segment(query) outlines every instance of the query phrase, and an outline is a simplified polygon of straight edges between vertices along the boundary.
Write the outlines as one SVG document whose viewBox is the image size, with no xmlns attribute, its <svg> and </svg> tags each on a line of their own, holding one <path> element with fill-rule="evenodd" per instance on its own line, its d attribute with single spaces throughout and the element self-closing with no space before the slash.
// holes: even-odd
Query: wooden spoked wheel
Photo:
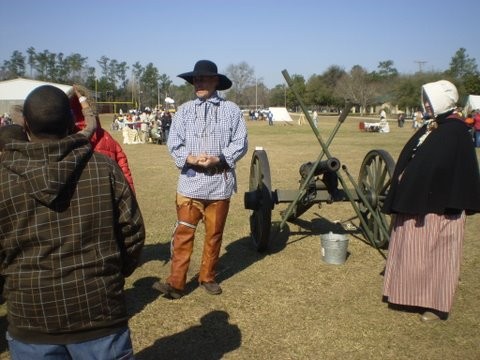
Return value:
<svg viewBox="0 0 480 360">
<path fill-rule="evenodd" d="M 361 202 L 359 204 L 360 211 L 366 224 L 366 229 L 361 221 L 361 227 L 365 235 L 372 245 L 378 248 L 383 248 L 388 244 L 389 238 L 391 220 L 389 216 L 381 212 L 382 207 L 390 186 L 393 173 L 395 166 L 395 162 L 389 153 L 383 150 L 371 150 L 365 157 L 361 165 L 358 184 L 361 192 L 367 200 L 371 210 L 365 203 Z"/>
<path fill-rule="evenodd" d="M 272 209 L 274 205 L 272 200 L 271 185 L 270 168 L 267 155 L 264 150 L 255 150 L 252 157 L 249 182 L 250 206 L 246 207 L 251 209 L 250 223 L 251 237 L 257 250 L 260 252 L 267 250 L 270 237 Z"/>
</svg>

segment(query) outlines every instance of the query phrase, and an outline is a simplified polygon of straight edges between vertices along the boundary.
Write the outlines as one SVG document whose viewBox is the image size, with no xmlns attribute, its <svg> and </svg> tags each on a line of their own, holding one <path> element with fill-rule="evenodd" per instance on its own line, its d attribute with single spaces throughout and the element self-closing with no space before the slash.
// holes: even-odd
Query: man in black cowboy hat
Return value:
<svg viewBox="0 0 480 360">
<path fill-rule="evenodd" d="M 194 86 L 197 98 L 180 106 L 173 119 L 167 144 L 169 151 L 180 171 L 176 198 L 177 220 L 171 243 L 171 272 L 165 283 L 160 282 L 154 283 L 154 288 L 171 298 L 179 298 L 183 295 L 197 224 L 203 219 L 205 226 L 205 236 L 202 260 L 199 275 L 199 283 L 209 294 L 218 295 L 223 291 L 215 280 L 215 268 L 219 258 L 224 228 L 229 208 L 230 197 L 236 189 L 235 163 L 247 153 L 247 131 L 242 112 L 237 105 L 219 96 L 218 90 L 227 90 L 233 84 L 226 76 L 218 73 L 217 67 L 212 61 L 201 60 L 196 63 L 193 71 L 177 75 Z"/>
</svg>

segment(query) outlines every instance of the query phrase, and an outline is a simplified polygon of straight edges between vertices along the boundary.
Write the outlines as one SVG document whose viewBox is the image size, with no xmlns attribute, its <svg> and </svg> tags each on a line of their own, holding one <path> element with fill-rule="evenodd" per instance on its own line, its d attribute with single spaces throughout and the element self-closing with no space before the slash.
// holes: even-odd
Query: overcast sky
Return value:
<svg viewBox="0 0 480 360">
<path fill-rule="evenodd" d="M 380 61 L 392 60 L 396 69 L 402 74 L 413 73 L 420 69 L 442 71 L 448 68 L 452 57 L 459 48 L 465 48 L 469 56 L 480 62 L 479 24 L 477 19 L 480 13 L 480 0 L 443 1 L 439 0 L 345 0 L 341 1 L 303 0 L 202 0 L 134 0 L 0 0 L 1 23 L 0 40 L 0 63 L 9 59 L 15 49 L 27 55 L 26 50 L 32 46 L 37 52 L 48 51 L 67 55 L 78 53 L 87 58 L 88 65 L 97 67 L 97 61 L 102 56 L 132 65 L 138 60 L 144 67 L 151 62 L 177 85 L 184 83 L 177 75 L 191 70 L 198 59 L 209 59 L 216 62 L 221 73 L 231 64 L 248 63 L 255 71 L 255 75 L 271 88 L 285 82 L 281 70 L 286 69 L 290 75 L 299 74 L 307 79 L 314 74 L 322 74 L 330 65 L 337 65 L 348 71 L 355 65 L 360 65 L 370 71 L 376 70 Z"/>
</svg>

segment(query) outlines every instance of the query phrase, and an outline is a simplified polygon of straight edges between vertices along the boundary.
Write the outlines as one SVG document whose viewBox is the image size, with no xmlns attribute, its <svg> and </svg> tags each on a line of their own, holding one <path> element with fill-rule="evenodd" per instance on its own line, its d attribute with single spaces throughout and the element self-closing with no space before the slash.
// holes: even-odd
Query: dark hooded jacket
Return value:
<svg viewBox="0 0 480 360">
<path fill-rule="evenodd" d="M 121 170 L 115 162 L 102 154 L 93 153 L 88 139 L 79 133 L 58 141 L 46 142 L 19 142 L 8 144 L 0 159 L 0 251 L 1 271 L 6 280 L 4 295 L 8 303 L 8 331 L 12 337 L 27 343 L 46 343 L 65 344 L 85 341 L 111 334 L 126 326 L 128 320 L 123 291 L 124 277 L 130 275 L 137 265 L 145 236 L 145 231 L 142 216 L 135 198 Z"/>
<path fill-rule="evenodd" d="M 430 213 L 443 214 L 450 214 L 459 213 L 464 210 L 469 214 L 480 211 L 480 180 L 478 163 L 472 139 L 467 127 L 460 117 L 452 113 L 439 116 L 436 120 L 438 127 L 429 134 L 421 145 L 416 147 L 420 138 L 427 130 L 426 124 L 415 133 L 402 150 L 395 168 L 391 185 L 383 206 L 383 211 L 388 214 L 399 213 L 418 215 Z"/>
</svg>

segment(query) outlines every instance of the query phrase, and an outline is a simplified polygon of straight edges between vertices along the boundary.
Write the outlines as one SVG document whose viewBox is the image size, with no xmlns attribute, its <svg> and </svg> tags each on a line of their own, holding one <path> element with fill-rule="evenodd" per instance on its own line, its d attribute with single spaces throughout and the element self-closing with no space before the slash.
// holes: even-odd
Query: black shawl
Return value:
<svg viewBox="0 0 480 360">
<path fill-rule="evenodd" d="M 479 168 L 472 137 L 462 119 L 453 114 L 437 118 L 438 127 L 430 132 L 421 146 L 416 149 L 419 138 L 428 130 L 426 125 L 417 131 L 407 143 L 400 154 L 392 179 L 392 183 L 389 190 L 382 210 L 386 213 L 424 214 L 431 213 L 443 214 L 458 213 L 465 210 L 467 214 L 480 212 L 480 183 Z M 398 177 L 403 173 L 400 182 Z"/>
</svg>

